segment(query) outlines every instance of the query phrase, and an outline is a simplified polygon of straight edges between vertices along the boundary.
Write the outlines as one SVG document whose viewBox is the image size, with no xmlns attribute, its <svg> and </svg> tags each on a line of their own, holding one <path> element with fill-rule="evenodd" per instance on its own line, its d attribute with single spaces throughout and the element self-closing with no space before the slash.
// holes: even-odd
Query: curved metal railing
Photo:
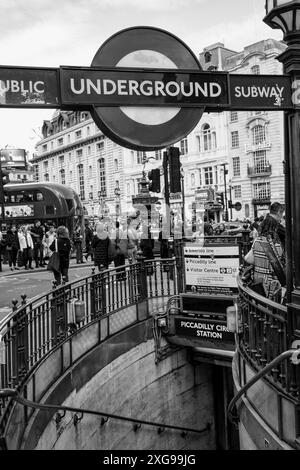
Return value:
<svg viewBox="0 0 300 470">
<path fill-rule="evenodd" d="M 287 307 L 272 301 L 252 291 L 247 282 L 244 281 L 242 276 L 238 276 L 239 300 L 239 308 L 241 331 L 238 337 L 238 348 L 240 353 L 249 364 L 258 372 L 270 363 L 290 347 L 289 343 L 287 313 Z M 274 366 L 266 375 L 266 379 L 281 393 L 283 393 L 294 401 L 299 400 L 300 394 L 300 386 L 299 375 L 296 370 L 296 366 L 287 361 L 282 361 Z"/>
<path fill-rule="evenodd" d="M 27 302 L 25 294 L 19 306 L 17 301 L 13 301 L 13 310 L 0 325 L 0 389 L 9 388 L 19 390 L 26 379 L 41 360 L 55 348 L 66 340 L 72 334 L 100 317 L 109 315 L 142 301 L 156 297 L 167 297 L 178 293 L 176 262 L 174 258 L 149 260 L 101 271 L 96 273 L 93 267 L 91 275 L 55 288 L 45 294 L 36 297 Z M 70 307 L 73 299 L 80 301 L 84 307 L 84 314 L 74 320 L 74 311 Z M 0 423 L 5 412 L 8 400 L 2 399 L 0 403 Z"/>
</svg>

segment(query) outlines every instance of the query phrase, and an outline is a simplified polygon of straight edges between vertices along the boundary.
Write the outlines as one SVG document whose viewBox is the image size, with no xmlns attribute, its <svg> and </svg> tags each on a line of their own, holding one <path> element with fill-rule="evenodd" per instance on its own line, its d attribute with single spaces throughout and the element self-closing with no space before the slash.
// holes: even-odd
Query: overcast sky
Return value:
<svg viewBox="0 0 300 470">
<path fill-rule="evenodd" d="M 262 22 L 265 0 L 46 0 L 1 0 L 0 30 L 1 34 L 0 65 L 56 66 L 65 65 L 89 66 L 97 49 L 110 36 L 123 28 L 141 25 L 155 26 L 166 29 L 181 38 L 198 55 L 203 48 L 213 43 L 221 41 L 228 48 L 239 51 L 249 44 L 268 38 L 282 39 L 282 32 L 271 29 Z M 54 110 L 21 110 L 0 109 L 0 148 L 8 144 L 33 151 L 43 119 L 49 119 Z"/>
</svg>

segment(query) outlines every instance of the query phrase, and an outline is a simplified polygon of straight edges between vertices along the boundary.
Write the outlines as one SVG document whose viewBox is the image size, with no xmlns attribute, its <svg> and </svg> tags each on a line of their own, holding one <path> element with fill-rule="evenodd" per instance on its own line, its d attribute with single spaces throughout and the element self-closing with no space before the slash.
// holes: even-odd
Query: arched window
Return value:
<svg viewBox="0 0 300 470">
<path fill-rule="evenodd" d="M 211 129 L 210 125 L 206 123 L 202 127 L 202 132 L 203 150 L 205 151 L 209 151 L 216 148 L 216 133 L 211 131 Z"/>
<path fill-rule="evenodd" d="M 99 190 L 102 191 L 103 195 L 106 196 L 106 177 L 105 164 L 105 160 L 104 158 L 100 158 L 99 161 Z"/>
<path fill-rule="evenodd" d="M 257 145 L 261 143 L 265 142 L 266 138 L 265 126 L 261 125 L 257 125 L 253 127 L 252 131 L 253 145 Z"/>
</svg>

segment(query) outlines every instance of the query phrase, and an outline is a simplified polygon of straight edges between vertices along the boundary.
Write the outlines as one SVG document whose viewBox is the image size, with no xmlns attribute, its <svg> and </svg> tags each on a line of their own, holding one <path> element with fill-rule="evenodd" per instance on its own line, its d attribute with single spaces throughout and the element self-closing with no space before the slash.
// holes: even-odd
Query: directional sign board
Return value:
<svg viewBox="0 0 300 470">
<path fill-rule="evenodd" d="M 186 243 L 184 247 L 185 274 L 186 292 L 190 292 L 215 295 L 234 295 L 237 291 L 237 276 L 239 268 L 239 249 L 238 245 L 230 246 L 218 246 L 214 245 L 206 246 L 198 245 L 195 243 Z"/>
</svg>

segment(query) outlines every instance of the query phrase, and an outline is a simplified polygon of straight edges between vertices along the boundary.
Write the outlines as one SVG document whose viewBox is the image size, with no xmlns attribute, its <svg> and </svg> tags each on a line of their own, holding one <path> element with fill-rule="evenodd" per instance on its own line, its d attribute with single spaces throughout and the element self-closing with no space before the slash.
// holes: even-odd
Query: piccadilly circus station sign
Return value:
<svg viewBox="0 0 300 470">
<path fill-rule="evenodd" d="M 172 34 L 160 29 L 149 27 L 136 27 L 123 30 L 110 37 L 99 49 L 89 67 L 32 68 L 26 67 L 0 67 L 0 107 L 45 108 L 60 108 L 64 110 L 88 110 L 99 128 L 111 139 L 121 145 L 136 150 L 153 150 L 167 147 L 177 142 L 190 133 L 199 121 L 204 111 L 219 112 L 227 110 L 287 110 L 295 108 L 290 77 L 282 75 L 240 75 L 217 71 L 203 71 L 199 62 L 188 46 Z"/>
</svg>

